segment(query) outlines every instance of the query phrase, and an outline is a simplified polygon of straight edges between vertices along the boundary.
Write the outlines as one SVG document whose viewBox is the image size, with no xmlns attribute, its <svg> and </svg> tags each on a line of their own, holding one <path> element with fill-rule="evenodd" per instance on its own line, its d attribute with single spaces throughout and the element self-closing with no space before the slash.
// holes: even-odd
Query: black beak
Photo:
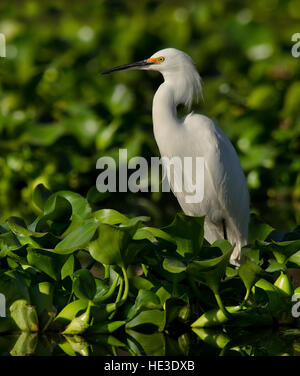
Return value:
<svg viewBox="0 0 300 376">
<path fill-rule="evenodd" d="M 105 71 L 101 73 L 104 74 L 106 74 L 119 71 L 128 70 L 137 68 L 146 66 L 151 65 L 154 63 L 146 59 L 138 62 L 136 62 L 129 64 L 118 66 L 114 68 Z"/>
</svg>

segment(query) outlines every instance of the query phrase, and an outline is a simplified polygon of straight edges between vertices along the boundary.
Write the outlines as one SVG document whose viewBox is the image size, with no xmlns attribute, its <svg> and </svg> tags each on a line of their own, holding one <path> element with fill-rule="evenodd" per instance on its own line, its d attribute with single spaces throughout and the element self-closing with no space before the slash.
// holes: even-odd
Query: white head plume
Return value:
<svg viewBox="0 0 300 376">
<path fill-rule="evenodd" d="M 166 83 L 170 84 L 173 87 L 176 104 L 183 103 L 189 110 L 195 98 L 197 102 L 200 94 L 202 98 L 202 87 L 201 78 L 190 56 L 179 50 L 172 48 L 169 48 L 158 51 L 149 59 L 163 57 L 164 61 L 159 64 L 150 65 L 147 69 L 160 71 L 164 77 Z"/>
</svg>

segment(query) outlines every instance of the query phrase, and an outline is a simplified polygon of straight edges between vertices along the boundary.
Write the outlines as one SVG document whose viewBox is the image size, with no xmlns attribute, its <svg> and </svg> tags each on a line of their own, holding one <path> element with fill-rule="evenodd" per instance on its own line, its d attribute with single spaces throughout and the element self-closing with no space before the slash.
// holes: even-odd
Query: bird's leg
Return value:
<svg viewBox="0 0 300 376">
<path fill-rule="evenodd" d="M 227 240 L 227 236 L 226 223 L 224 218 L 222 219 L 223 231 L 224 239 Z"/>
</svg>

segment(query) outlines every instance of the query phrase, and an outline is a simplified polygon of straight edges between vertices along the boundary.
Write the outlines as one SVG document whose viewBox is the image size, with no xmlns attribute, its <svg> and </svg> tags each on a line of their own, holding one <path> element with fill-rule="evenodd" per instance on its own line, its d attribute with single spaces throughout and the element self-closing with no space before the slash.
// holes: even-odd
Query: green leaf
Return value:
<svg viewBox="0 0 300 376">
<path fill-rule="evenodd" d="M 66 260 L 65 256 L 55 254 L 48 251 L 43 250 L 39 249 L 35 249 L 30 247 L 28 249 L 27 259 L 29 264 L 35 267 L 57 281 L 60 280 L 61 273 L 61 269 Z"/>
<path fill-rule="evenodd" d="M 69 220 L 72 214 L 72 207 L 69 202 L 69 201 L 65 199 L 62 197 L 58 196 L 58 194 L 52 194 L 48 199 L 45 204 L 44 209 L 44 219 L 51 220 L 55 222 L 60 222 L 64 221 L 64 222 Z"/>
<path fill-rule="evenodd" d="M 9 231 L 10 232 L 7 232 L 0 234 L 0 247 L 1 251 L 0 253 L 0 257 L 2 257 L 1 254 L 5 252 L 3 251 L 10 250 L 11 250 L 19 248 L 21 245 L 21 243 L 13 232 Z"/>
<path fill-rule="evenodd" d="M 94 219 L 89 219 L 82 225 L 77 228 L 69 234 L 60 242 L 55 246 L 55 250 L 57 253 L 66 254 L 71 253 L 75 250 L 84 247 L 93 237 L 97 229 L 98 225 L 97 221 Z"/>
<path fill-rule="evenodd" d="M 73 275 L 75 262 L 74 256 L 72 253 L 67 259 L 63 266 L 62 265 L 61 274 L 61 278 L 62 280 L 68 276 L 72 277 L 71 276 Z"/>
<path fill-rule="evenodd" d="M 98 220 L 99 223 L 102 223 L 112 225 L 119 224 L 127 220 L 129 218 L 115 210 L 111 209 L 102 209 L 93 213 L 93 217 Z"/>
<path fill-rule="evenodd" d="M 27 301 L 25 300 L 16 300 L 10 307 L 10 312 L 12 319 L 13 319 L 20 330 L 26 332 L 34 332 L 38 331 L 38 317 L 34 306 L 28 305 Z"/>
<path fill-rule="evenodd" d="M 269 235 L 274 229 L 269 225 L 265 223 L 261 220 L 255 215 L 251 214 L 250 222 L 249 224 L 248 243 L 251 244 L 256 240 L 266 240 Z"/>
<path fill-rule="evenodd" d="M 123 266 L 126 261 L 125 253 L 128 246 L 136 229 L 136 225 L 131 227 L 119 228 L 121 227 L 115 227 L 105 224 L 100 224 L 98 228 L 98 235 L 94 240 L 90 242 L 88 248 L 91 255 L 94 259 L 103 264 L 108 265 L 114 265 Z"/>
<path fill-rule="evenodd" d="M 163 331 L 166 322 L 165 311 L 157 310 L 147 310 L 141 312 L 126 324 L 126 329 L 133 329 L 133 327 L 136 331 L 137 329 L 145 326 L 154 326 L 156 327 L 158 331 Z"/>
<path fill-rule="evenodd" d="M 31 301 L 28 289 L 29 281 L 26 279 L 25 274 L 20 272 L 16 270 L 12 270 L 1 273 L 0 271 L 0 293 L 4 295 L 6 299 L 6 305 L 9 306 L 16 300 L 21 299 L 26 300 L 30 304 Z"/>
<path fill-rule="evenodd" d="M 88 305 L 87 309 L 84 313 L 79 316 L 74 318 L 68 325 L 64 331 L 61 333 L 65 334 L 69 334 L 72 335 L 77 334 L 81 334 L 87 330 L 90 324 L 89 325 L 90 317 L 90 312 L 91 302 L 89 302 Z"/>
<path fill-rule="evenodd" d="M 248 260 L 241 265 L 239 269 L 239 275 L 243 282 L 246 288 L 247 292 L 247 293 L 246 300 L 248 296 L 252 287 L 259 279 L 262 271 L 261 267 L 254 262 L 248 259 Z"/>
<path fill-rule="evenodd" d="M 264 279 L 260 279 L 260 280 L 256 282 L 255 286 L 265 291 L 268 297 L 269 303 L 268 307 L 269 307 L 271 314 L 275 316 L 279 314 L 282 310 L 286 308 L 286 304 L 283 298 L 283 297 L 275 286 L 271 283 Z"/>
<path fill-rule="evenodd" d="M 286 268 L 285 264 L 278 263 L 277 261 L 272 261 L 274 262 L 270 262 L 270 264 L 265 270 L 266 272 L 270 272 L 272 273 L 276 271 L 286 270 Z"/>
<path fill-rule="evenodd" d="M 7 221 L 9 227 L 14 234 L 25 237 L 31 236 L 38 237 L 42 237 L 46 235 L 46 234 L 44 231 L 43 233 L 39 232 L 34 232 L 27 229 L 26 226 L 25 221 L 24 223 L 23 219 L 16 217 L 9 217 Z"/>
<path fill-rule="evenodd" d="M 80 299 L 72 302 L 66 305 L 56 317 L 54 321 L 54 325 L 50 327 L 54 327 L 56 329 L 58 329 L 64 327 L 69 323 L 81 312 L 87 309 L 89 301 L 85 299 Z"/>
<path fill-rule="evenodd" d="M 186 270 L 187 266 L 180 260 L 176 258 L 166 257 L 163 262 L 163 268 L 167 271 L 171 273 L 175 273 L 175 274 L 184 272 Z"/>
<path fill-rule="evenodd" d="M 37 207 L 43 211 L 44 209 L 45 204 L 48 199 L 52 194 L 43 184 L 40 184 L 36 186 L 33 192 L 33 197 L 32 195 L 33 201 Z"/>
<path fill-rule="evenodd" d="M 70 204 L 72 209 L 72 213 L 75 214 L 84 219 L 91 217 L 92 210 L 87 200 L 79 194 L 71 191 L 60 191 L 55 194 L 67 200 Z"/>
<path fill-rule="evenodd" d="M 191 277 L 209 286 L 214 293 L 218 291 L 219 286 L 221 279 L 225 274 L 226 268 L 229 262 L 230 256 L 233 250 L 232 245 L 223 255 L 215 258 L 200 261 L 196 260 L 192 261 L 188 264 L 187 272 L 191 275 Z"/>
<path fill-rule="evenodd" d="M 210 327 L 221 326 L 225 324 L 225 323 L 229 321 L 229 317 L 224 315 L 224 314 L 221 309 L 215 308 L 214 308 L 210 310 L 201 315 L 196 321 L 191 324 L 192 327 Z M 239 306 L 232 306 L 226 307 L 226 310 L 231 313 L 239 311 L 242 308 L 238 305 Z"/>
<path fill-rule="evenodd" d="M 152 227 L 143 227 L 138 229 L 137 229 L 136 233 L 135 233 L 133 238 L 134 240 L 138 240 L 147 239 L 153 243 L 157 242 L 158 239 L 162 239 L 166 241 L 171 243 L 176 244 L 176 243 L 172 236 L 160 229 Z"/>
<path fill-rule="evenodd" d="M 81 269 L 76 271 L 73 275 L 73 285 L 72 287 L 75 294 L 77 298 L 82 299 L 86 299 L 91 300 L 94 298 L 96 291 L 96 284 L 94 278 L 88 269 Z"/>
<path fill-rule="evenodd" d="M 133 276 L 135 277 L 130 278 L 130 285 L 136 289 L 139 290 L 145 290 L 149 291 L 149 290 L 153 289 L 154 286 L 152 282 L 145 278 L 137 276 Z"/>
<path fill-rule="evenodd" d="M 287 262 L 287 261 L 292 255 L 297 253 L 300 249 L 300 240 L 296 240 L 292 241 L 287 241 L 279 242 L 277 243 L 272 241 L 270 242 L 265 242 L 257 241 L 258 246 L 261 251 L 273 254 L 273 255 L 278 263 L 283 264 Z"/>
<path fill-rule="evenodd" d="M 161 309 L 162 307 L 160 300 L 160 299 L 154 292 L 148 291 L 140 290 L 135 302 L 135 303 L 128 312 L 126 317 L 130 320 L 131 319 L 142 311 L 145 310 Z"/>
<path fill-rule="evenodd" d="M 290 256 L 288 259 L 288 261 L 289 261 L 297 265 L 298 266 L 300 266 L 300 250 Z"/>
<path fill-rule="evenodd" d="M 177 251 L 182 257 L 186 257 L 190 258 L 198 256 L 202 247 L 203 242 L 204 238 L 204 217 L 194 217 L 185 215 L 182 213 L 178 213 L 172 223 L 168 226 L 163 228 L 163 231 L 167 233 L 172 236 L 175 241 L 177 245 Z"/>
</svg>

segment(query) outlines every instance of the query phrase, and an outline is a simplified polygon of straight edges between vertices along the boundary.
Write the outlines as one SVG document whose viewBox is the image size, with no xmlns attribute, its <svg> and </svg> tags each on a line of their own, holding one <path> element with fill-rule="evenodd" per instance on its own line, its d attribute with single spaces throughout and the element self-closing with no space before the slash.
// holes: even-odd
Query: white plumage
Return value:
<svg viewBox="0 0 300 376">
<path fill-rule="evenodd" d="M 191 113 L 179 120 L 177 116 L 177 106 L 182 103 L 189 108 L 196 97 L 202 93 L 201 80 L 191 58 L 183 52 L 173 48 L 169 48 L 157 52 L 151 58 L 135 63 L 115 68 L 106 72 L 128 69 L 138 69 L 157 70 L 163 75 L 164 81 L 157 90 L 153 102 L 153 117 L 154 135 L 162 157 L 178 157 L 182 159 L 186 157 L 204 157 L 204 197 L 201 203 L 187 203 L 186 197 L 187 191 L 174 192 L 174 184 L 183 178 L 175 173 L 171 173 L 170 185 L 184 213 L 191 216 L 205 216 L 204 237 L 211 243 L 225 235 L 231 244 L 236 244 L 230 260 L 232 264 L 239 265 L 241 261 L 241 247 L 247 244 L 249 215 L 249 196 L 244 174 L 234 147 L 221 129 L 210 119 L 203 115 Z M 183 171 L 184 179 L 190 179 L 190 186 L 195 183 L 194 174 L 187 174 Z"/>
</svg>

